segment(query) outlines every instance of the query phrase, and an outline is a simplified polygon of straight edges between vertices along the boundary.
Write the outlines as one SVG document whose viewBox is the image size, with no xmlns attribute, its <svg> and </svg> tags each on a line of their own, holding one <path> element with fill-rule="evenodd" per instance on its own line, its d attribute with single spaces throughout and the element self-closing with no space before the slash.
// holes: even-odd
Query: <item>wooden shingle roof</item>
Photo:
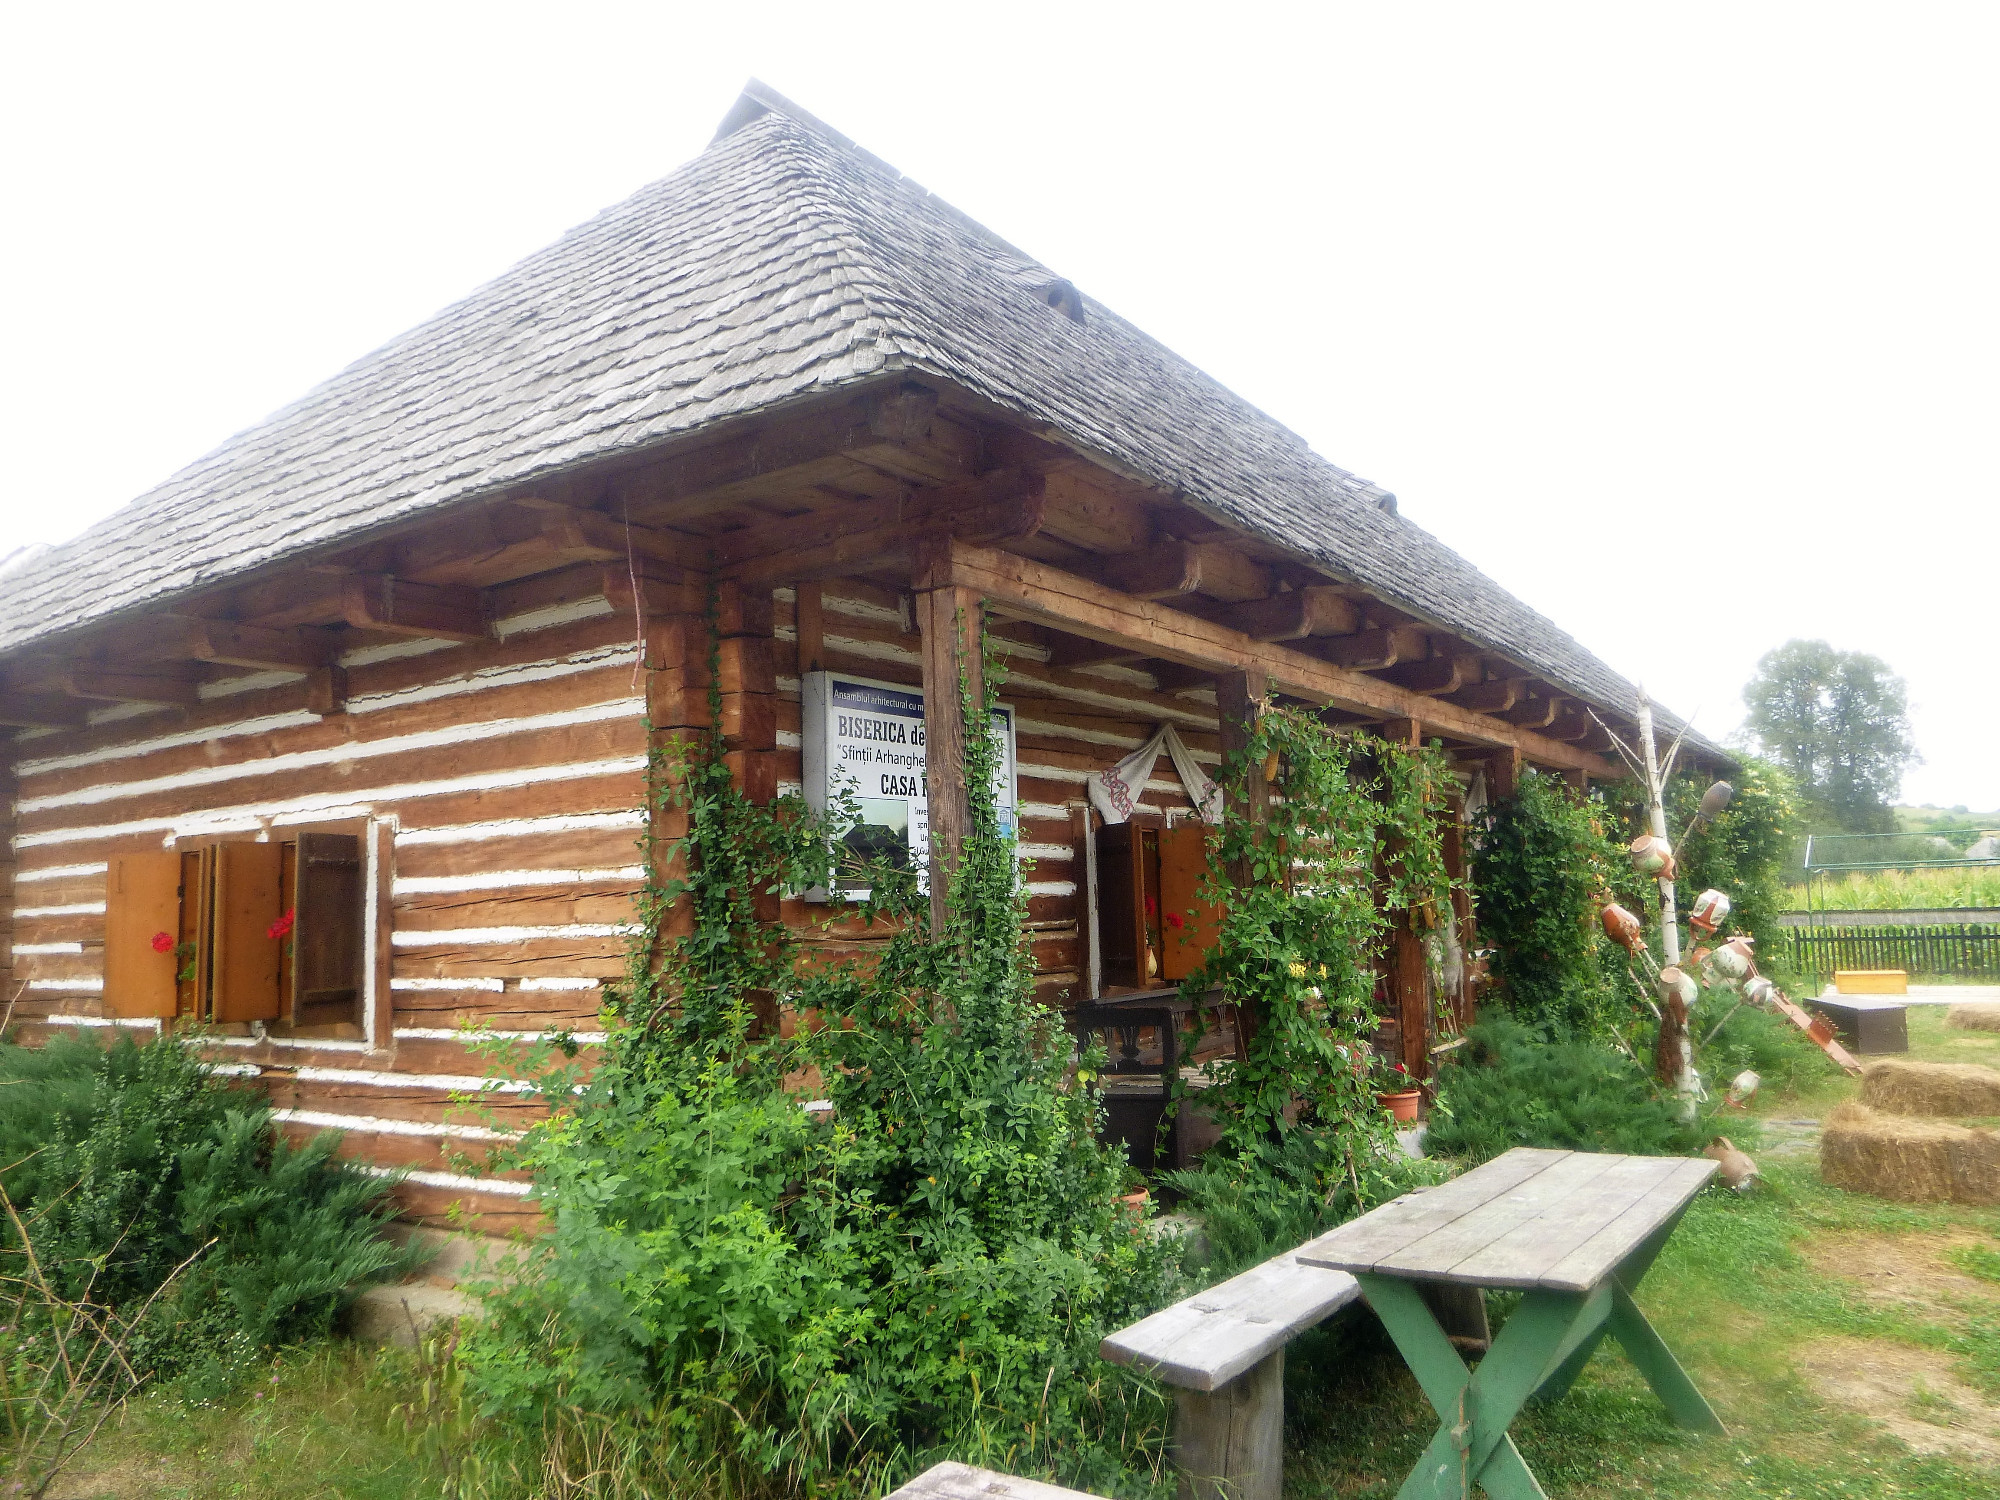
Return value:
<svg viewBox="0 0 2000 1500">
<path fill-rule="evenodd" d="M 408 521 L 419 513 L 653 446 L 705 426 L 899 373 L 942 380 L 1217 517 L 1354 582 L 1410 614 L 1520 662 L 1561 690 L 1625 716 L 1635 689 L 1572 638 L 1395 510 L 1386 492 L 1316 455 L 1301 438 L 1055 275 L 779 97 L 752 84 L 708 150 L 185 468 L 75 539 L 13 568 L 0 583 L 0 653 Z"/>
</svg>

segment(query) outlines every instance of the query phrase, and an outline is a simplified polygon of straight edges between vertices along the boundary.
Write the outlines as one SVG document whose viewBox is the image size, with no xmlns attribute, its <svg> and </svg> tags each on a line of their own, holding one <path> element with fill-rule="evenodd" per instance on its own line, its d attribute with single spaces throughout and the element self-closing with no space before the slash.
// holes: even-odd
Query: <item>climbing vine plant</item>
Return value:
<svg viewBox="0 0 2000 1500">
<path fill-rule="evenodd" d="M 816 817 L 794 796 L 758 807 L 735 785 L 714 735 L 688 732 L 659 753 L 655 843 L 641 926 L 595 1070 L 557 1061 L 540 1083 L 556 1113 L 530 1132 L 514 1160 L 531 1171 L 552 1228 L 538 1249 L 540 1273 L 505 1292 L 465 1348 L 470 1400 L 517 1435 L 624 1430 L 669 1488 L 880 1494 L 930 1459 L 947 1455 L 1106 1489 L 1158 1472 L 1165 1411 L 1142 1385 L 1109 1377 L 1094 1353 L 1099 1336 L 1170 1297 L 1169 1253 L 1114 1203 L 1127 1169 L 1097 1143 L 1098 1105 L 1069 1078 L 1069 1047 L 1055 1015 L 1033 1002 L 1013 841 L 1001 833 L 993 789 L 1001 748 L 963 681 L 971 829 L 950 884 L 949 919 L 935 932 L 908 872 L 865 869 L 871 905 L 834 908 L 823 921 L 849 956 L 813 959 L 757 909 L 784 892 L 831 884 L 851 808 Z"/>
<path fill-rule="evenodd" d="M 1580 798 L 1554 779 L 1531 772 L 1522 776 L 1514 795 L 1489 807 L 1481 834 L 1475 867 L 1483 937 L 1491 944 L 1499 1000 L 1515 1018 L 1547 1042 L 1607 1032 L 1625 1018 L 1631 1006 L 1618 956 L 1603 940 L 1597 912 L 1611 895 L 1638 902 L 1637 885 L 1610 832 L 1602 804 Z"/>
<path fill-rule="evenodd" d="M 1287 1133 L 1302 1125 L 1317 1129 L 1326 1192 L 1343 1180 L 1359 1195 L 1363 1171 L 1386 1147 L 1388 1128 L 1368 1075 L 1374 1031 L 1375 966 L 1393 914 L 1408 912 L 1421 931 L 1452 920 L 1452 883 L 1447 875 L 1441 834 L 1451 771 L 1440 749 L 1403 747 L 1370 735 L 1336 732 L 1304 709 L 1273 707 L 1262 713 L 1245 745 L 1224 764 L 1225 816 L 1211 841 L 1205 896 L 1222 910 L 1217 943 L 1184 992 L 1196 998 L 1217 986 L 1241 1016 L 1240 1057 L 1212 1067 L 1213 1081 L 1198 1100 L 1221 1128 L 1224 1149 L 1242 1158 L 1267 1157 Z M 1246 790 L 1254 772 L 1273 770 L 1269 807 L 1255 816 Z"/>
</svg>

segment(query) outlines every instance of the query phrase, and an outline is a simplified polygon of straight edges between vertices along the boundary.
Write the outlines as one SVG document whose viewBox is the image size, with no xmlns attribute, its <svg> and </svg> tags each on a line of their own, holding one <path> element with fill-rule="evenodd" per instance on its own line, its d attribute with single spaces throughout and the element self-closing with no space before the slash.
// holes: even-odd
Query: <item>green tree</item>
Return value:
<svg viewBox="0 0 2000 1500">
<path fill-rule="evenodd" d="M 1920 759 L 1909 729 L 1906 684 L 1879 659 L 1862 653 L 1837 651 L 1824 641 L 1793 640 L 1765 655 L 1744 692 L 1749 731 L 1765 754 L 1791 773 L 1803 798 L 1822 819 L 1850 832 L 1894 832 L 1892 807 L 1905 767 Z"/>
</svg>

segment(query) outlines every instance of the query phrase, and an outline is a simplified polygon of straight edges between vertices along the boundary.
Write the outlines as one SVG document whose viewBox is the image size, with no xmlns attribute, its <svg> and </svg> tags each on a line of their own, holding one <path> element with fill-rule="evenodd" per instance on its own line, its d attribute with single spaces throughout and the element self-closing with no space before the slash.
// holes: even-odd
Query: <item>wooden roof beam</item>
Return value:
<svg viewBox="0 0 2000 1500">
<path fill-rule="evenodd" d="M 189 706 L 199 702 L 199 687 L 202 677 L 195 673 L 167 671 L 144 671 L 87 665 L 69 668 L 58 675 L 57 682 L 62 691 L 76 698 L 117 702 L 137 702 Z"/>
<path fill-rule="evenodd" d="M 0 691 L 0 725 L 22 728 L 80 727 L 88 721 L 89 705 L 62 694 Z"/>
<path fill-rule="evenodd" d="M 1596 755 L 1329 662 L 1282 644 L 1257 642 L 1241 632 L 1153 602 L 1136 599 L 1096 582 L 1011 553 L 957 542 L 949 550 L 945 566 L 953 585 L 970 588 L 985 596 L 1000 612 L 1209 672 L 1262 669 L 1276 690 L 1305 700 L 1381 717 L 1414 717 L 1425 730 L 1476 744 L 1514 748 L 1533 762 L 1615 780 L 1623 770 Z"/>
<path fill-rule="evenodd" d="M 797 412 L 708 444 L 636 467 L 621 483 L 636 517 L 677 522 L 725 510 L 758 496 L 782 472 L 831 459 L 848 459 L 916 483 L 948 483 L 975 473 L 983 456 L 981 434 L 957 421 L 938 416 L 938 392 L 909 381 L 841 404 Z"/>
<path fill-rule="evenodd" d="M 1482 683 L 1474 683 L 1450 694 L 1448 700 L 1455 705 L 1483 713 L 1498 713 L 1513 707 L 1527 695 L 1529 679 L 1522 677 L 1506 677 Z"/>
<path fill-rule="evenodd" d="M 186 659 L 243 668 L 311 672 L 330 663 L 338 649 L 330 632 L 302 629 L 280 630 L 180 615 L 164 615 L 145 622 L 150 638 L 143 655 L 152 660 Z"/>
<path fill-rule="evenodd" d="M 1317 637 L 1347 636 L 1361 629 L 1361 611 L 1339 589 L 1329 586 L 1310 585 L 1206 612 L 1208 618 L 1261 641 L 1289 641 Z"/>
<path fill-rule="evenodd" d="M 1546 730 L 1548 737 L 1593 751 L 1604 752 L 1612 749 L 1611 737 L 1586 710 L 1572 706 L 1566 708 Z"/>
<path fill-rule="evenodd" d="M 486 638 L 490 633 L 480 592 L 468 587 L 417 583 L 382 574 L 350 574 L 342 580 L 341 601 L 344 620 L 351 627 L 410 637 L 472 641 Z"/>
<path fill-rule="evenodd" d="M 1554 724 L 1570 700 L 1559 694 L 1551 693 L 1547 696 L 1526 698 L 1500 715 L 1509 722 L 1525 728 L 1541 730 Z"/>
<path fill-rule="evenodd" d="M 1362 618 L 1356 605 L 1333 587 L 1310 586 L 1240 603 L 1204 606 L 1193 610 L 1202 618 L 1238 630 L 1258 641 L 1284 641 L 1346 635 L 1358 629 Z M 1052 648 L 1051 664 L 1073 666 L 1135 661 L 1145 659 L 1131 650 L 1066 636 Z"/>
<path fill-rule="evenodd" d="M 1325 649 L 1326 658 L 1337 665 L 1356 671 L 1373 671 L 1407 662 L 1423 661 L 1429 654 L 1429 642 L 1421 627 L 1398 625 L 1359 632 L 1330 640 Z"/>
<path fill-rule="evenodd" d="M 1202 593 L 1227 601 L 1257 600 L 1271 594 L 1275 582 L 1272 570 L 1224 543 L 1169 540 L 1138 552 L 1109 557 L 1102 567 L 1102 577 L 1113 587 L 1139 598 L 1164 599 Z"/>
<path fill-rule="evenodd" d="M 1483 669 L 1481 658 L 1475 654 L 1455 653 L 1393 669 L 1387 674 L 1388 680 L 1426 696 L 1442 696 L 1459 692 L 1465 685 L 1479 682 Z"/>
<path fill-rule="evenodd" d="M 1031 537 L 1042 524 L 1044 487 L 1041 475 L 1026 469 L 1006 469 L 955 485 L 915 492 L 906 502 L 869 501 L 726 533 L 712 539 L 713 564 L 719 576 L 748 584 L 775 584 L 868 573 L 908 563 L 917 538 L 933 531 L 961 540 L 988 543 Z"/>
</svg>

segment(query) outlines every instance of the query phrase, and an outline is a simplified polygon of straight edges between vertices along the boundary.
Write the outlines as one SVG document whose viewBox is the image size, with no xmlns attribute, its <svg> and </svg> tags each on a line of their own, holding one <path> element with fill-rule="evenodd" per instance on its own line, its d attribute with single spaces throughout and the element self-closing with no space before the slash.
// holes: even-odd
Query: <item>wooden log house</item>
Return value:
<svg viewBox="0 0 2000 1500">
<path fill-rule="evenodd" d="M 706 720 L 704 598 L 721 600 L 723 730 L 736 775 L 760 798 L 803 783 L 811 687 L 835 673 L 923 695 L 928 785 L 890 787 L 949 839 L 962 827 L 953 631 L 983 608 L 1008 651 L 1018 828 L 1040 992 L 1061 1004 L 1171 983 L 1187 956 L 1146 957 L 1148 900 L 1188 890 L 1199 851 L 1187 789 L 1165 757 L 1122 825 L 1091 811 L 1084 784 L 1168 724 L 1209 770 L 1267 694 L 1318 705 L 1329 722 L 1443 741 L 1470 786 L 1498 798 L 1526 765 L 1578 780 L 1619 775 L 1597 721 L 1628 723 L 1634 689 L 1558 629 L 1398 513 L 1393 496 L 1318 457 L 1301 440 L 1054 274 L 791 104 L 753 83 L 702 154 L 179 473 L 79 538 L 0 572 L 0 817 L 0 990 L 23 1032 L 212 1021 L 229 1066 L 263 1079 L 293 1130 L 343 1127 L 351 1154 L 414 1172 L 401 1189 L 410 1215 L 435 1218 L 457 1201 L 494 1228 L 525 1216 L 524 1184 L 453 1169 L 493 1135 L 449 1103 L 483 1074 L 459 1027 L 525 1037 L 561 1025 L 592 1039 L 602 984 L 620 973 L 641 873 L 648 735 Z M 1415 937 L 1402 932 L 1383 980 L 1410 1067 L 1425 1071 L 1433 997 Z M 810 905 L 787 900 L 780 919 L 804 927 Z"/>
</svg>

